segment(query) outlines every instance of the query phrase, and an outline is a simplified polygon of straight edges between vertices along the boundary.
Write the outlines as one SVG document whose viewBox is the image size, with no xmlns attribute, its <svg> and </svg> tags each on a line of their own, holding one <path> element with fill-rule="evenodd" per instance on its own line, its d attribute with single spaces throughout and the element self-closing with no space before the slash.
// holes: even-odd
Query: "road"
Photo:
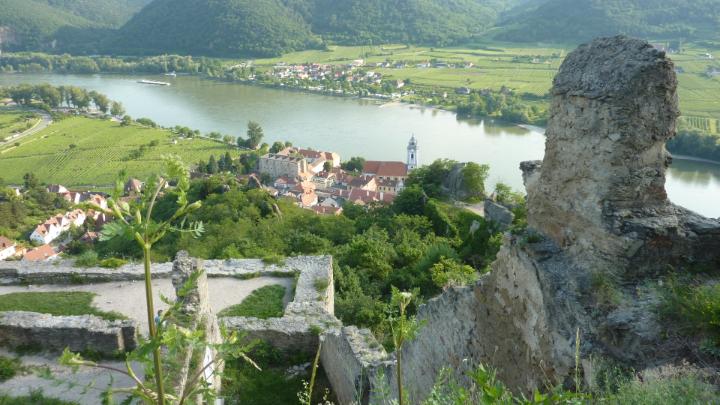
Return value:
<svg viewBox="0 0 720 405">
<path fill-rule="evenodd" d="M 2 148 L 9 144 L 13 144 L 23 138 L 37 133 L 43 130 L 49 126 L 53 122 L 51 115 L 43 111 L 36 112 L 41 116 L 41 120 L 32 127 L 6 142 L 0 142 L 0 148 Z"/>
</svg>

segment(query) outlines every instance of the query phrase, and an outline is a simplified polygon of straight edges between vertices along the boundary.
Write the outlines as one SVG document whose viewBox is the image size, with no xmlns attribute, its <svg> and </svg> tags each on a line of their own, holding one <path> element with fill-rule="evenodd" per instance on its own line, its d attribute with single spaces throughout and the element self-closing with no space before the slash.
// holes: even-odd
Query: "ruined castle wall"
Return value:
<svg viewBox="0 0 720 405">
<path fill-rule="evenodd" d="M 321 359 L 324 370 L 331 383 L 335 395 L 341 404 L 360 403 L 368 403 L 371 393 L 376 391 L 373 386 L 375 382 L 374 374 L 388 359 L 388 355 L 369 330 L 350 326 L 330 330 L 323 334 Z"/>
<path fill-rule="evenodd" d="M 109 321 L 93 316 L 55 316 L 30 312 L 14 311 L 0 313 L 0 345 L 15 349 L 25 347 L 36 347 L 48 351 L 61 352 L 67 347 L 74 352 L 91 351 L 107 355 L 111 355 L 135 348 L 137 344 L 136 333 L 136 325 L 131 321 Z"/>
</svg>

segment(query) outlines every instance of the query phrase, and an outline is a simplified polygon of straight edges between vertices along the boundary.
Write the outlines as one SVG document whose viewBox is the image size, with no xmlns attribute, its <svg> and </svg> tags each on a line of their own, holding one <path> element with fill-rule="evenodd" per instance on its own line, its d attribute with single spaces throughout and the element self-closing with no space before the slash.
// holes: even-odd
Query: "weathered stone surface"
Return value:
<svg viewBox="0 0 720 405">
<path fill-rule="evenodd" d="M 56 316 L 31 312 L 18 311 L 0 312 L 0 345 L 11 348 L 28 347 L 36 347 L 46 351 L 57 352 L 63 351 L 66 347 L 75 352 L 90 351 L 107 355 L 134 349 L 137 344 L 136 335 L 136 325 L 131 321 L 108 321 L 95 316 Z"/>
<path fill-rule="evenodd" d="M 470 191 L 465 181 L 464 170 L 468 163 L 456 163 L 453 167 L 448 175 L 443 181 L 442 188 L 445 193 L 454 199 L 459 200 L 466 200 L 472 198 L 480 199 L 484 196 Z"/>
<path fill-rule="evenodd" d="M 167 319 L 166 322 L 188 330 L 199 330 L 204 332 L 204 340 L 207 344 L 204 350 L 198 350 L 189 345 L 183 354 L 180 350 L 180 357 L 174 360 L 168 370 L 168 375 L 177 394 L 184 392 L 189 379 L 205 370 L 203 374 L 208 385 L 219 392 L 222 384 L 220 375 L 224 363 L 217 358 L 218 353 L 211 345 L 223 343 L 217 318 L 210 306 L 210 300 L 206 273 L 201 260 L 190 257 L 186 251 L 181 251 L 177 253 L 172 272 L 172 282 L 176 292 L 178 308 L 178 313 Z"/>
<path fill-rule="evenodd" d="M 72 261 L 39 262 L 0 261 L 0 285 L 51 284 L 69 284 L 140 280 L 144 280 L 144 272 L 143 265 L 138 263 L 127 264 L 117 269 L 109 269 L 96 267 L 88 268 L 75 267 Z M 307 269 L 315 268 L 317 260 L 323 260 L 327 262 L 330 258 L 322 258 L 305 256 L 286 258 L 284 265 L 265 264 L 261 259 L 247 259 L 205 260 L 203 266 L 208 277 L 225 277 L 252 278 L 266 276 L 292 276 Z M 152 265 L 152 278 L 171 278 L 173 262 L 157 263 Z"/>
<path fill-rule="evenodd" d="M 514 219 L 513 213 L 507 208 L 489 199 L 484 200 L 484 207 L 485 219 L 493 222 L 503 230 L 507 229 L 512 223 Z"/>
<path fill-rule="evenodd" d="M 671 160 L 664 143 L 675 134 L 676 120 L 679 114 L 676 90 L 677 83 L 672 62 L 646 42 L 622 37 L 596 39 L 568 55 L 554 81 L 553 96 L 548 124 L 545 157 L 542 163 L 532 162 L 522 164 L 528 195 L 528 222 L 533 228 L 549 237 L 570 253 L 579 256 L 596 268 L 627 268 L 634 262 L 636 272 L 644 271 L 649 258 L 657 257 L 676 265 L 678 259 L 687 254 L 695 256 L 693 245 L 706 245 L 720 235 L 717 221 L 709 221 L 669 203 L 665 189 L 665 171 Z M 692 231 L 700 227 L 713 236 L 702 235 Z"/>
</svg>

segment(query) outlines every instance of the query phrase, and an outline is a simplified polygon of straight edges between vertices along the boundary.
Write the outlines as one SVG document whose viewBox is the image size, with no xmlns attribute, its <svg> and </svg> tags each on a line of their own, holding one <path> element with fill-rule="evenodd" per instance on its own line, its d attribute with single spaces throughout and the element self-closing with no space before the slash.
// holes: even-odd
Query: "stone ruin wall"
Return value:
<svg viewBox="0 0 720 405">
<path fill-rule="evenodd" d="M 58 316 L 22 311 L 0 312 L 0 346 L 16 349 L 41 349 L 45 351 L 61 352 L 67 347 L 76 352 L 89 351 L 105 355 L 112 356 L 120 352 L 133 350 L 137 345 L 137 328 L 135 323 L 131 321 L 108 321 L 98 317 L 89 315 L 83 316 Z"/>
</svg>

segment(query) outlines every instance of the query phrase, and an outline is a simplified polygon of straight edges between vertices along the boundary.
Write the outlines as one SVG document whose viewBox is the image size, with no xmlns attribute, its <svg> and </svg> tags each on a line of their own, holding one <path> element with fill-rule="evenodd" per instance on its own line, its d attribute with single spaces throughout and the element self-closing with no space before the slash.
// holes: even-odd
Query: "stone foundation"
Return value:
<svg viewBox="0 0 720 405">
<path fill-rule="evenodd" d="M 55 316 L 30 312 L 15 311 L 0 313 L 0 345 L 13 349 L 39 349 L 43 351 L 62 352 L 66 347 L 75 352 L 92 352 L 110 356 L 125 351 L 133 350 L 137 346 L 136 325 L 131 321 L 108 321 L 95 316 Z"/>
</svg>

